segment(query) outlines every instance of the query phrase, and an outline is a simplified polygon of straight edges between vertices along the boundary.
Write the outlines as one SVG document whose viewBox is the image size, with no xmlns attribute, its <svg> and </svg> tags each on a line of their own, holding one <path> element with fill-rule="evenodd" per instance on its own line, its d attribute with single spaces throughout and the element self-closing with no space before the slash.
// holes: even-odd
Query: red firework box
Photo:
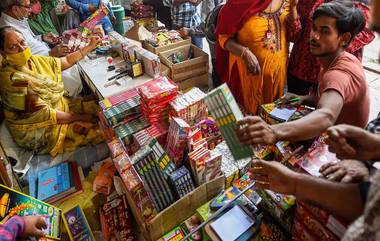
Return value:
<svg viewBox="0 0 380 241">
<path fill-rule="evenodd" d="M 205 181 L 205 165 L 206 161 L 210 159 L 211 155 L 210 151 L 207 148 L 201 147 L 196 150 L 190 153 L 189 154 L 189 161 L 196 184 L 198 186 L 204 183 Z"/>
<path fill-rule="evenodd" d="M 100 101 L 99 100 L 99 104 L 103 110 L 107 110 L 106 109 L 119 104 L 123 102 L 125 102 L 133 98 L 138 96 L 138 93 L 136 89 L 134 88 L 132 89 L 131 89 L 116 95 L 108 97 Z"/>
<path fill-rule="evenodd" d="M 124 151 L 123 145 L 120 140 L 121 139 L 112 139 L 112 140 L 107 142 L 108 147 L 111 153 L 111 157 L 114 158 L 115 158 L 125 152 Z"/>
<path fill-rule="evenodd" d="M 167 122 L 168 118 L 169 102 L 176 98 L 179 87 L 165 77 L 159 77 L 148 82 L 137 88 L 138 92 L 141 97 L 141 108 L 144 115 L 149 120 L 151 124 L 163 122 Z"/>
<path fill-rule="evenodd" d="M 318 241 L 318 238 L 311 234 L 297 218 L 295 218 L 294 221 L 292 229 L 292 240 L 299 241 Z"/>
<path fill-rule="evenodd" d="M 113 160 L 127 190 L 127 197 L 131 205 L 134 205 L 134 210 L 136 210 L 140 213 L 137 214 L 145 220 L 143 221 L 147 221 L 153 218 L 157 213 L 149 196 L 145 189 L 142 181 L 135 169 L 132 165 L 131 161 L 129 157 L 126 153 L 124 153 L 113 159 Z"/>
<path fill-rule="evenodd" d="M 124 153 L 120 155 L 113 159 L 113 161 L 117 170 L 121 177 L 126 187 L 127 191 L 132 192 L 137 189 L 138 189 L 143 185 L 141 180 L 136 171 L 133 167 L 130 159 L 128 155 L 124 152 Z"/>
<path fill-rule="evenodd" d="M 178 167 L 182 165 L 182 163 L 187 143 L 187 138 L 190 131 L 190 126 L 183 119 L 177 118 L 173 118 L 170 125 L 168 133 L 166 148 L 168 154 L 173 161 L 176 165 Z"/>
<path fill-rule="evenodd" d="M 178 117 L 184 120 L 192 126 L 197 124 L 208 117 L 207 108 L 204 100 L 207 95 L 198 88 L 194 87 L 189 91 L 184 94 L 179 96 L 174 100 L 170 104 L 170 117 Z"/>
<path fill-rule="evenodd" d="M 310 233 L 318 239 L 316 240 L 327 241 L 338 241 L 339 239 L 322 224 L 309 212 L 301 205 L 298 205 L 296 209 L 296 218 L 306 227 L 309 232 Z"/>
<path fill-rule="evenodd" d="M 338 219 L 333 216 L 324 210 L 316 206 L 309 204 L 307 204 L 303 202 L 297 201 L 297 205 L 302 207 L 306 210 L 313 216 L 323 225 L 329 230 L 336 236 L 339 238 L 342 238 L 347 228 L 347 224 L 341 220 Z"/>
<path fill-rule="evenodd" d="M 102 231 L 104 235 L 106 240 L 116 240 L 117 237 L 118 240 L 131 241 L 135 240 L 135 238 L 132 229 L 132 218 L 128 211 L 127 200 L 125 196 L 120 196 L 104 204 L 100 209 L 100 219 Z"/>
<path fill-rule="evenodd" d="M 162 101 L 164 99 L 169 97 L 176 96 L 178 91 L 178 86 L 176 85 L 171 81 L 165 77 L 159 77 L 148 82 L 137 88 L 138 91 L 140 95 L 145 102 L 149 104 L 158 103 Z"/>
</svg>

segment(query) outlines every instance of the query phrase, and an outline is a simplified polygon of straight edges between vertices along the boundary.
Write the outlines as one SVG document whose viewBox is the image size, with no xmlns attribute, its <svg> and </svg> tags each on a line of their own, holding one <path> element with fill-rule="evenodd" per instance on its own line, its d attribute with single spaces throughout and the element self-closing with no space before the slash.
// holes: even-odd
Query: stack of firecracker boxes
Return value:
<svg viewBox="0 0 380 241">
<path fill-rule="evenodd" d="M 115 165 L 125 185 L 129 195 L 129 202 L 133 202 L 140 216 L 144 222 L 149 222 L 160 212 L 179 199 L 185 196 L 196 187 L 220 175 L 226 176 L 226 189 L 248 171 L 252 155 L 265 159 L 269 156 L 277 161 L 281 161 L 295 150 L 294 146 L 287 142 L 280 142 L 273 146 L 260 146 L 250 149 L 240 145 L 235 133 L 237 120 L 242 117 L 231 94 L 226 86 L 218 88 L 207 95 L 195 87 L 187 93 L 179 93 L 177 85 L 164 78 L 151 81 L 136 89 L 113 97 L 107 98 L 100 102 L 103 111 L 100 115 L 103 129 L 109 139 L 108 144 Z M 296 240 L 336 240 L 344 233 L 345 225 L 340 221 L 319 208 L 303 203 L 297 203 L 293 196 L 279 194 L 265 190 L 257 192 L 262 199 L 258 207 L 265 210 Z M 155 102 L 166 103 L 154 111 L 161 114 L 158 121 L 150 116 L 153 112 L 145 112 L 141 110 L 141 103 L 145 103 L 149 107 L 154 106 Z M 288 161 L 299 169 L 303 166 L 299 163 L 305 153 L 301 153 Z M 211 144 L 204 140 L 214 140 Z M 171 101 L 165 101 L 168 95 Z"/>
</svg>

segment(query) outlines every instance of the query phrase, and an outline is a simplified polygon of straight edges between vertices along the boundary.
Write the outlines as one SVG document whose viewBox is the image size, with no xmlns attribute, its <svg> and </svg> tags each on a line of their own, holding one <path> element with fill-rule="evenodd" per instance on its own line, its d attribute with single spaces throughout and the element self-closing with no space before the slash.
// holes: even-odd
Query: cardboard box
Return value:
<svg viewBox="0 0 380 241">
<path fill-rule="evenodd" d="M 209 67 L 209 58 L 208 54 L 203 51 L 199 48 L 194 45 L 188 45 L 175 48 L 171 49 L 167 51 L 159 53 L 160 59 L 162 63 L 169 67 L 170 71 L 170 78 L 175 82 L 180 82 L 184 80 L 189 79 L 196 76 L 200 76 L 208 73 Z M 194 56 L 192 59 L 186 60 L 180 63 L 173 64 L 169 58 L 169 56 L 175 53 L 180 52 L 185 56 L 187 56 L 191 48 Z"/>
<path fill-rule="evenodd" d="M 156 54 L 170 50 L 176 48 L 183 46 L 186 46 L 191 44 L 191 40 L 190 38 L 188 39 L 182 40 L 163 46 L 155 47 L 146 41 L 143 41 L 142 44 L 143 48 L 144 48 L 149 51 Z"/>
<path fill-rule="evenodd" d="M 186 79 L 176 83 L 179 87 L 180 90 L 185 90 L 193 87 L 206 88 L 204 87 L 208 88 L 209 86 L 209 74 L 207 73 L 205 74 L 204 74 Z"/>
<path fill-rule="evenodd" d="M 124 36 L 127 38 L 137 41 L 144 41 L 144 40 L 152 37 L 152 33 L 145 28 L 144 26 L 136 24 L 135 26 L 131 28 L 128 32 L 126 32 Z"/>
<path fill-rule="evenodd" d="M 142 221 L 144 220 L 132 199 L 131 195 L 127 191 L 127 199 L 137 223 L 144 237 L 147 241 L 156 240 L 163 236 L 166 233 L 170 231 L 180 223 L 194 214 L 199 207 L 213 198 L 221 191 L 224 189 L 224 177 L 220 177 L 200 186 L 184 197 L 174 203 L 159 213 L 151 220 L 147 222 Z"/>
<path fill-rule="evenodd" d="M 161 75 L 164 76 L 165 76 L 169 78 L 170 76 L 170 72 L 169 68 L 165 65 L 161 63 Z"/>
</svg>

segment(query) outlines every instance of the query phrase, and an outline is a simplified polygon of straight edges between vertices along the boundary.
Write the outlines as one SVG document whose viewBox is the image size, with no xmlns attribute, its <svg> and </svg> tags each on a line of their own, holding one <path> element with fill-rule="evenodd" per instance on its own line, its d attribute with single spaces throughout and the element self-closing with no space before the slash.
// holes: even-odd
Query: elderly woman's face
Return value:
<svg viewBox="0 0 380 241">
<path fill-rule="evenodd" d="M 15 31 L 9 31 L 5 33 L 4 44 L 4 54 L 15 54 L 19 53 L 23 51 L 28 47 L 26 42 L 23 36 L 19 33 Z"/>
</svg>

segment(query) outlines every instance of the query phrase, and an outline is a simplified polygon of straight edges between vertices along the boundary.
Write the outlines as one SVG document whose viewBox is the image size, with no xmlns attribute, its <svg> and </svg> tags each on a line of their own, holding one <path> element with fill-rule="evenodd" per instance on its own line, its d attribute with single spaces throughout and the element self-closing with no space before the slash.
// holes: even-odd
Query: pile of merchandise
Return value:
<svg viewBox="0 0 380 241">
<path fill-rule="evenodd" d="M 168 30 L 164 29 L 166 30 L 161 30 L 157 32 L 152 32 L 153 36 L 152 37 L 145 40 L 146 41 L 151 45 L 154 47 L 159 47 L 174 43 L 178 42 L 183 40 L 179 32 L 175 30 Z"/>
<path fill-rule="evenodd" d="M 98 25 L 99 21 L 105 16 L 107 16 L 109 12 L 108 8 L 102 5 L 99 9 L 92 14 L 89 18 L 83 21 L 77 29 L 70 29 L 63 32 L 61 36 L 57 38 L 55 42 L 65 44 L 68 48 L 70 53 L 78 50 L 86 46 L 90 42 L 90 38 L 94 36 L 100 37 L 102 41 L 98 46 L 104 48 L 109 48 L 111 44 L 110 37 L 105 35 L 104 31 L 101 25 Z"/>
<path fill-rule="evenodd" d="M 147 118 L 150 124 L 161 123 L 168 123 L 169 113 L 169 103 L 176 98 L 178 90 L 178 86 L 176 85 L 165 77 L 160 77 L 137 88 L 139 93 L 141 97 L 141 107 L 143 115 Z"/>
<path fill-rule="evenodd" d="M 139 25 L 141 25 L 148 29 L 150 29 L 156 26 L 156 21 L 154 9 L 152 6 L 143 4 L 143 1 L 138 0 L 138 1 L 133 2 L 131 5 L 131 16 L 134 21 Z"/>
<path fill-rule="evenodd" d="M 158 213 L 193 190 L 197 186 L 214 179 L 222 174 L 221 169 L 222 156 L 219 152 L 212 154 L 209 148 L 214 148 L 222 139 L 215 122 L 208 116 L 205 101 L 206 94 L 197 88 L 192 89 L 187 93 L 178 95 L 178 87 L 165 77 L 159 77 L 137 87 L 137 94 L 131 91 L 99 102 L 103 109 L 104 125 L 114 130 L 116 138 L 108 141 L 108 146 L 111 152 L 113 161 L 136 208 L 145 221 L 150 220 Z M 142 116 L 136 117 L 139 109 Z M 140 110 L 137 104 L 138 99 L 140 103 Z M 209 140 L 212 145 L 207 144 Z M 131 120 L 131 116 L 135 118 Z M 170 126 L 168 122 L 170 118 Z"/>
<path fill-rule="evenodd" d="M 198 88 L 193 88 L 184 94 L 179 96 L 174 100 L 170 104 L 170 116 L 182 118 L 185 121 L 191 125 L 194 125 L 207 118 L 208 117 L 207 108 L 204 99 L 207 95 Z"/>
<path fill-rule="evenodd" d="M 34 175 L 33 174 L 29 175 L 29 195 L 39 200 L 53 204 L 55 204 L 63 201 L 69 199 L 69 198 L 82 192 L 82 187 L 79 175 L 80 172 L 82 172 L 80 167 L 78 168 L 76 162 L 69 162 L 67 161 L 60 164 L 47 169 L 41 171 Z M 51 180 L 57 181 L 52 185 L 45 185 L 48 184 L 52 184 Z"/>
</svg>

